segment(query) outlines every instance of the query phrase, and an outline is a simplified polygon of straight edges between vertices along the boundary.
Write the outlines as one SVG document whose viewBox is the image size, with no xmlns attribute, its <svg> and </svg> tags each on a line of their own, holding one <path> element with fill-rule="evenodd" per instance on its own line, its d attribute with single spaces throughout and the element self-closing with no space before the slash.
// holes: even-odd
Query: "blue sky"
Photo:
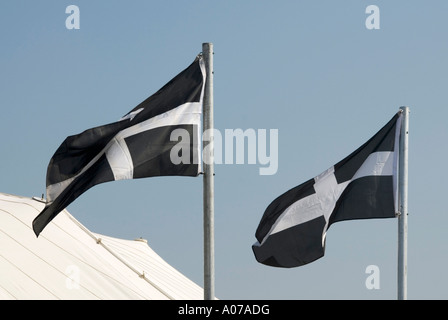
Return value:
<svg viewBox="0 0 448 320">
<path fill-rule="evenodd" d="M 227 129 L 279 129 L 279 166 L 276 175 L 259 176 L 259 164 L 221 164 L 215 166 L 215 295 L 222 299 L 395 299 L 397 287 L 397 219 L 339 222 L 328 230 L 325 257 L 305 266 L 291 269 L 278 269 L 258 264 L 251 251 L 255 230 L 266 207 L 280 194 L 322 172 L 349 154 L 375 134 L 403 105 L 410 106 L 409 167 L 409 200 L 408 299 L 448 299 L 446 288 L 448 284 L 445 268 L 448 262 L 445 231 L 448 220 L 444 199 L 448 177 L 445 167 L 448 133 L 446 99 L 448 64 L 447 17 L 448 5 L 446 1 L 369 1 L 196 1 L 5 1 L 0 4 L 0 137 L 0 192 L 30 197 L 44 194 L 46 169 L 51 156 L 66 137 L 117 120 L 191 63 L 206 41 L 214 44 L 214 81 L 215 127 L 223 132 Z M 202 229 L 202 178 L 164 177 L 101 184 L 89 190 L 68 207 L 68 211 L 92 231 L 124 239 L 146 238 L 150 246 L 168 262 L 198 284 L 203 286 Z M 73 4 L 80 8 L 80 30 L 67 30 L 65 8 Z M 368 30 L 365 25 L 368 5 L 376 5 L 380 10 L 380 30 Z M 368 265 L 377 265 L 380 271 L 380 289 L 368 290 L 365 284 Z"/>
</svg>

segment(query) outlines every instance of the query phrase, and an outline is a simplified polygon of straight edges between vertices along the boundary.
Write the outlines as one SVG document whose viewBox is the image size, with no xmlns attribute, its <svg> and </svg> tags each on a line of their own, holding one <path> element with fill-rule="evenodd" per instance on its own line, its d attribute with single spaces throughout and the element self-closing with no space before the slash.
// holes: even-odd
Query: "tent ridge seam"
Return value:
<svg viewBox="0 0 448 320">
<path fill-rule="evenodd" d="M 96 243 L 100 245 L 116 258 L 118 260 L 139 276 L 139 278 L 141 278 L 157 289 L 160 292 L 164 295 L 169 299 L 171 300 L 175 300 L 174 298 L 153 282 L 145 276 L 144 270 L 142 273 L 140 272 L 122 258 L 118 255 L 110 248 L 103 243 L 101 237 L 96 237 L 91 231 L 86 228 L 80 223 L 70 214 L 65 210 L 64 209 L 64 213 L 78 226 L 96 242 Z"/>
</svg>

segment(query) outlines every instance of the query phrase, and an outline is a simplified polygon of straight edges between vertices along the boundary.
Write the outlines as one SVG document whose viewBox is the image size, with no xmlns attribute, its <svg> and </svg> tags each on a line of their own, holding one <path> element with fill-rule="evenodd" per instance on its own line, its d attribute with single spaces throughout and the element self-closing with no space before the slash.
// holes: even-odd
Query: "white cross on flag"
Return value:
<svg viewBox="0 0 448 320">
<path fill-rule="evenodd" d="M 319 175 L 288 191 L 277 198 L 267 207 L 256 231 L 257 242 L 251 247 L 258 262 L 271 266 L 288 268 L 304 265 L 319 259 L 324 255 L 326 232 L 331 224 L 342 220 L 377 218 L 392 218 L 396 216 L 397 200 L 397 183 L 399 139 L 403 111 L 399 111 L 379 132 L 363 145 L 347 157 Z"/>
<path fill-rule="evenodd" d="M 47 200 L 45 208 L 33 221 L 33 230 L 37 236 L 54 217 L 84 192 L 95 185 L 110 181 L 160 176 L 198 176 L 201 169 L 200 148 L 202 107 L 206 75 L 203 58 L 200 54 L 193 63 L 170 81 L 158 91 L 137 106 L 116 122 L 89 129 L 77 135 L 67 137 L 57 150 L 51 159 L 47 169 L 46 186 Z M 183 144 L 186 155 L 182 155 L 182 162 L 172 161 L 171 151 L 177 144 Z M 177 129 L 183 130 L 192 138 L 188 141 L 177 141 L 171 137 Z"/>
</svg>

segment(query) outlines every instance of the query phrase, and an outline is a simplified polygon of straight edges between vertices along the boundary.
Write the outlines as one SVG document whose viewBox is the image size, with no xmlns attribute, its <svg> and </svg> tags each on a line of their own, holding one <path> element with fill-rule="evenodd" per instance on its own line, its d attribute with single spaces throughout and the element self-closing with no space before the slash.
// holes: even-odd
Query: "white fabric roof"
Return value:
<svg viewBox="0 0 448 320">
<path fill-rule="evenodd" d="M 176 270 L 152 250 L 145 241 L 126 240 L 109 237 L 91 232 L 65 210 L 54 219 L 37 238 L 32 229 L 32 221 L 43 208 L 45 204 L 32 198 L 21 197 L 0 193 L 0 299 L 40 300 L 47 299 L 62 299 L 66 300 L 83 299 L 112 299 L 116 300 L 133 299 L 179 299 L 184 300 L 203 299 L 203 289 Z"/>
</svg>

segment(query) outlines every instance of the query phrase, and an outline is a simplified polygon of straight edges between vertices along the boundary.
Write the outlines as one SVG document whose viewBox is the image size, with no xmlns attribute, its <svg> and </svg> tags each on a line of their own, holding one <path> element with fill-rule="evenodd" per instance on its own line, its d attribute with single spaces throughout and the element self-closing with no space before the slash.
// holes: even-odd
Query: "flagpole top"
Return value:
<svg viewBox="0 0 448 320">
<path fill-rule="evenodd" d="M 202 49 L 204 54 L 204 52 L 209 52 L 211 54 L 215 53 L 213 51 L 213 43 L 209 42 L 206 42 L 202 44 Z"/>
</svg>

